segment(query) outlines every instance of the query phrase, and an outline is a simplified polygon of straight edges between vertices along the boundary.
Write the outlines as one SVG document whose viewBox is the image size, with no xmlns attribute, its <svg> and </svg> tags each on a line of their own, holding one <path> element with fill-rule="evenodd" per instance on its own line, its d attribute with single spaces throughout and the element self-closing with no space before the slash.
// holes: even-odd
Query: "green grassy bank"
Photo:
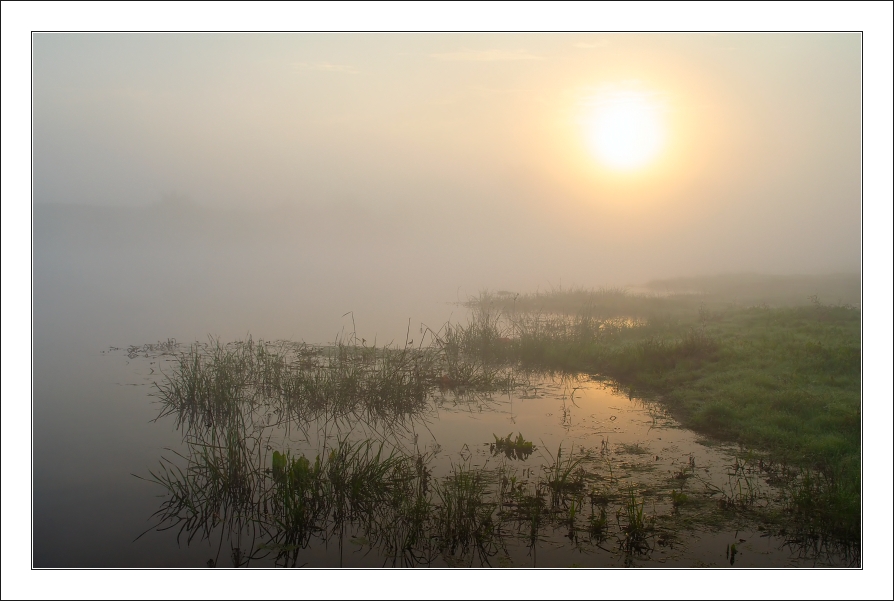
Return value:
<svg viewBox="0 0 894 601">
<path fill-rule="evenodd" d="M 790 487 L 788 507 L 806 525 L 848 541 L 860 538 L 861 366 L 860 310 L 849 305 L 827 305 L 814 297 L 801 306 L 745 306 L 707 295 L 637 295 L 618 290 L 585 291 L 575 290 L 525 296 L 483 294 L 472 304 L 478 309 L 470 325 L 456 338 L 469 350 L 496 360 L 516 361 L 532 367 L 593 373 L 610 379 L 633 395 L 661 401 L 685 426 L 716 439 L 740 443 L 796 468 L 802 473 Z"/>
</svg>

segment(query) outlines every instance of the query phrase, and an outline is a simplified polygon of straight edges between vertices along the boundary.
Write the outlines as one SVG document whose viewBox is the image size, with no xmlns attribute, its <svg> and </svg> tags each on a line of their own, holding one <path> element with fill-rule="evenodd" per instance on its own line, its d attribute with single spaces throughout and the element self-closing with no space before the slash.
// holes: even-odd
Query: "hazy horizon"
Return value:
<svg viewBox="0 0 894 601">
<path fill-rule="evenodd" d="M 362 221 L 390 236 L 453 237 L 459 245 L 507 256 L 492 268 L 491 287 L 536 289 L 562 282 L 579 285 L 624 284 L 662 277 L 732 272 L 811 273 L 860 270 L 861 177 L 861 36 L 857 34 L 34 34 L 34 203 L 145 207 L 174 199 L 204 207 L 310 214 L 325 222 Z M 606 97 L 647 101 L 662 123 L 658 155 L 641 169 L 616 170 L 593 150 L 592 113 Z M 447 248 L 412 250 L 418 263 L 443 261 Z M 451 286 L 481 287 L 480 279 L 452 282 Z"/>
</svg>

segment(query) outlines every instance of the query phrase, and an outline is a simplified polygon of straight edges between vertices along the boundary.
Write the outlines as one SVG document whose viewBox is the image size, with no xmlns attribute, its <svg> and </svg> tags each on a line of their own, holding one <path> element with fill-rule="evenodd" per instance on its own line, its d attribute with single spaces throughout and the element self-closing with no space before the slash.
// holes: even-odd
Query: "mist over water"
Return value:
<svg viewBox="0 0 894 601">
<path fill-rule="evenodd" d="M 133 511 L 149 517 L 158 504 L 130 474 L 157 460 L 159 450 L 180 440 L 170 428 L 145 428 L 157 413 L 147 396 L 147 380 L 101 356 L 110 349 L 155 342 L 257 339 L 330 343 L 352 334 L 370 344 L 418 345 L 448 321 L 465 321 L 463 302 L 485 290 L 526 293 L 563 287 L 641 287 L 652 280 L 731 273 L 790 275 L 846 274 L 848 295 L 823 300 L 859 304 L 860 236 L 860 39 L 859 35 L 767 36 L 433 36 L 81 35 L 41 34 L 34 38 L 33 354 L 35 564 L 78 565 L 77 548 L 87 540 L 89 565 L 159 565 L 161 547 L 132 546 L 118 559 L 123 532 L 133 539 Z M 583 153 L 573 114 L 590 88 L 605 80 L 641 80 L 667 93 L 683 133 L 670 169 L 620 181 L 605 176 Z"/>
<path fill-rule="evenodd" d="M 345 328 L 371 340 L 388 341 L 405 338 L 408 319 L 437 329 L 465 301 L 483 290 L 525 292 L 561 287 L 639 286 L 647 281 L 690 273 L 669 271 L 674 258 L 657 254 L 649 261 L 635 241 L 607 241 L 599 236 L 569 236 L 555 224 L 537 222 L 509 212 L 496 228 L 456 212 L 437 220 L 417 219 L 400 211 L 284 209 L 251 212 L 183 207 L 113 208 L 54 205 L 35 205 L 35 335 L 57 338 L 65 332 L 79 331 L 102 344 L 134 344 L 173 336 L 193 340 L 210 335 L 228 338 L 247 335 L 321 342 L 331 341 Z M 741 267 L 754 267 L 746 257 Z"/>
<path fill-rule="evenodd" d="M 467 310 L 459 304 L 483 289 L 536 290 L 538 274 L 550 286 L 567 285 L 553 273 L 589 273 L 593 279 L 611 273 L 622 283 L 622 269 L 600 270 L 589 264 L 582 249 L 590 242 L 550 235 L 549 224 L 525 230 L 510 214 L 502 223 L 517 234 L 496 242 L 489 229 L 457 212 L 425 227 L 404 227 L 406 217 L 394 212 L 268 210 L 252 212 L 181 206 L 122 208 L 35 205 L 34 218 L 34 468 L 35 566 L 135 566 L 204 565 L 208 552 L 186 546 L 175 553 L 170 537 L 130 543 L 157 507 L 156 491 L 133 476 L 156 464 L 164 447 L 178 448 L 180 434 L 166 423 L 150 424 L 159 411 L 150 393 L 152 376 L 129 365 L 121 350 L 105 356 L 111 347 L 123 348 L 172 338 L 185 343 L 218 339 L 225 343 L 246 338 L 329 343 L 354 333 L 372 344 L 417 345 L 432 339 L 419 328 L 439 329 L 449 320 L 464 323 Z M 850 280 L 851 297 L 831 301 L 859 299 L 857 280 Z"/>
</svg>

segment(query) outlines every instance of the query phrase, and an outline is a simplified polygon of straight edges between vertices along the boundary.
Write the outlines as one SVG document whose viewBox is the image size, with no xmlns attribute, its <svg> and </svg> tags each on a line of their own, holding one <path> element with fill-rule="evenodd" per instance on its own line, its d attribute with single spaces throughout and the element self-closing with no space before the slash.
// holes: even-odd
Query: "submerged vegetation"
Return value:
<svg viewBox="0 0 894 601">
<path fill-rule="evenodd" d="M 230 556 L 235 567 L 271 557 L 278 566 L 297 566 L 302 551 L 315 541 L 345 543 L 376 550 L 389 565 L 494 565 L 498 558 L 510 558 L 510 546 L 533 552 L 554 530 L 564 529 L 577 545 L 600 547 L 613 535 L 617 553 L 645 556 L 651 549 L 644 543 L 643 508 L 641 500 L 633 520 L 619 508 L 616 529 L 607 519 L 605 502 L 590 495 L 590 515 L 585 514 L 587 495 L 583 481 L 599 479 L 594 467 L 582 468 L 590 456 L 559 451 L 552 464 L 525 470 L 526 478 L 503 462 L 490 468 L 456 464 L 443 477 L 432 476 L 429 454 L 412 454 L 378 443 L 337 438 L 312 459 L 303 454 L 271 448 L 270 437 L 260 434 L 266 427 L 236 419 L 221 426 L 201 424 L 191 429 L 186 453 L 179 456 L 181 463 L 165 459 L 146 479 L 161 486 L 168 494 L 155 516 L 155 530 L 176 529 L 178 542 L 219 539 L 217 554 L 208 564 L 219 565 L 225 539 L 232 545 Z"/>
<path fill-rule="evenodd" d="M 860 312 L 854 307 L 813 302 L 803 307 L 742 306 L 688 295 L 662 297 L 611 290 L 559 292 L 538 295 L 484 294 L 473 300 L 470 322 L 427 331 L 428 345 L 376 348 L 353 336 L 330 346 L 254 341 L 196 344 L 181 352 L 157 387 L 161 417 L 172 416 L 183 433 L 186 451 L 165 459 L 147 478 L 168 491 L 153 529 L 177 528 L 179 541 L 220 539 L 215 565 L 225 539 L 231 541 L 234 566 L 272 556 L 277 565 L 299 565 L 299 553 L 317 541 L 366 549 L 394 565 L 504 565 L 516 547 L 533 551 L 561 529 L 573 548 L 586 553 L 609 549 L 629 562 L 673 543 L 676 530 L 688 524 L 745 520 L 785 535 L 790 542 L 860 562 Z M 419 449 L 416 426 L 428 424 L 445 398 L 459 402 L 495 392 L 531 389 L 535 373 L 586 373 L 627 395 L 664 408 L 684 425 L 715 440 L 738 443 L 744 451 L 726 469 L 726 481 L 706 478 L 691 455 L 670 474 L 641 487 L 631 473 L 650 473 L 659 457 L 641 443 L 610 444 L 604 437 L 600 448 L 536 446 L 517 431 L 484 443 L 491 466 L 471 465 L 466 454 L 446 472 L 432 467 L 437 450 Z M 733 545 L 727 556 L 731 565 L 738 551 Z M 169 340 L 163 350 L 172 354 L 177 346 Z M 525 465 L 536 451 L 542 462 Z M 301 451 L 290 450 L 291 441 L 300 440 Z M 767 486 L 783 493 L 774 498 Z"/>
</svg>

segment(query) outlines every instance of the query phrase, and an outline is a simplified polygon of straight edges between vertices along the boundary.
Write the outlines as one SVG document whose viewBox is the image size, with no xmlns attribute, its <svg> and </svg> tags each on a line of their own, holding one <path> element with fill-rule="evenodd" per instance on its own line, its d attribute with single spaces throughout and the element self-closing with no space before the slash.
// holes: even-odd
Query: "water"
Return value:
<svg viewBox="0 0 894 601">
<path fill-rule="evenodd" d="M 217 222 L 205 215 L 160 215 L 154 212 L 36 206 L 34 222 L 33 391 L 33 561 L 35 566 L 152 566 L 193 565 L 194 548 L 179 550 L 167 541 L 132 543 L 157 507 L 157 491 L 132 476 L 156 464 L 164 448 L 179 445 L 182 437 L 167 424 L 149 424 L 158 411 L 147 394 L 150 369 L 108 349 L 174 338 L 189 341 L 220 337 L 225 341 L 248 334 L 325 343 L 351 330 L 380 343 L 405 339 L 410 318 L 414 333 L 423 319 L 440 325 L 455 313 L 455 287 L 419 290 L 410 285 L 414 274 L 373 270 L 370 266 L 384 256 L 368 257 L 353 247 L 344 262 L 324 253 L 336 226 L 309 228 L 304 224 L 273 236 L 257 223 Z M 404 290 L 398 298 L 387 290 Z"/>
<path fill-rule="evenodd" d="M 742 481 L 755 488 L 757 506 L 773 503 L 778 493 L 761 470 L 735 472 L 741 450 L 708 442 L 681 427 L 655 404 L 631 398 L 590 377 L 535 376 L 509 393 L 475 394 L 435 389 L 424 411 L 389 434 L 389 440 L 409 454 L 427 456 L 433 480 L 446 477 L 457 466 L 490 474 L 494 480 L 511 475 L 531 493 L 559 452 L 585 458 L 586 483 L 579 496 L 603 496 L 609 525 L 600 541 L 587 532 L 587 519 L 600 505 L 583 503 L 574 529 L 568 526 L 567 503 L 552 508 L 554 515 L 543 520 L 535 545 L 511 519 L 500 523 L 501 536 L 484 552 L 440 554 L 417 563 L 387 554 L 354 526 L 339 535 L 317 535 L 298 553 L 296 565 L 311 567 L 370 567 L 399 565 L 529 567 L 611 567 L 640 566 L 791 567 L 847 564 L 848 558 L 813 553 L 762 526 L 750 511 L 718 510 L 718 502 L 735 494 Z M 199 534 L 188 544 L 176 537 L 179 526 L 164 532 L 153 531 L 153 516 L 164 500 L 160 486 L 134 476 L 148 477 L 164 457 L 185 465 L 174 453 L 189 454 L 173 415 L 154 421 L 161 407 L 157 396 L 150 396 L 162 370 L 171 374 L 177 355 L 154 352 L 127 355 L 126 349 L 89 349 L 56 345 L 42 353 L 41 370 L 53 377 L 35 377 L 34 560 L 35 567 L 192 567 L 245 565 L 271 566 L 285 563 L 274 554 L 246 561 L 246 557 L 264 541 L 217 526 L 206 540 Z M 623 541 L 623 510 L 627 491 L 634 491 L 653 527 L 641 552 L 625 552 Z M 313 456 L 321 451 L 320 421 L 299 429 L 267 428 L 270 447 Z M 494 441 L 511 433 L 533 442 L 533 452 L 519 459 L 495 451 Z M 371 423 L 354 425 L 354 437 L 366 438 L 386 430 Z M 687 492 L 691 502 L 675 510 L 671 490 Z M 731 564 L 729 545 L 737 545 Z M 329 445 L 337 434 L 329 428 Z"/>
<path fill-rule="evenodd" d="M 338 237 L 339 257 L 326 253 L 332 240 L 308 227 L 286 245 L 257 231 L 221 230 L 213 222 L 122 217 L 47 214 L 35 211 L 33 346 L 33 566 L 38 567 L 200 567 L 233 565 L 232 547 L 247 549 L 246 541 L 221 539 L 219 526 L 208 540 L 178 541 L 174 531 L 140 533 L 152 528 L 165 491 L 143 479 L 165 459 L 187 451 L 173 416 L 154 422 L 160 410 L 153 385 L 175 357 L 151 352 L 128 357 L 126 347 L 175 338 L 186 342 L 217 337 L 224 343 L 247 336 L 325 343 L 354 332 L 369 344 L 420 342 L 422 323 L 437 328 L 449 319 L 463 323 L 466 314 L 455 305 L 457 273 L 428 272 L 402 265 L 408 247 L 395 243 L 384 256 L 365 251 L 364 243 Z M 779 491 L 766 482 L 770 475 L 750 463 L 747 474 L 733 469 L 741 450 L 710 443 L 681 428 L 655 405 L 619 394 L 589 376 L 565 380 L 536 375 L 514 391 L 471 396 L 434 388 L 423 413 L 407 423 L 408 431 L 388 439 L 409 455 L 425 454 L 433 481 L 447 477 L 456 466 L 486 472 L 492 483 L 513 475 L 532 492 L 559 451 L 585 455 L 586 479 L 573 533 L 560 513 L 570 510 L 564 500 L 544 523 L 533 546 L 505 523 L 493 554 L 437 554 L 428 565 L 557 566 L 731 566 L 728 548 L 735 543 L 734 567 L 850 565 L 850 558 L 799 547 L 748 511 L 720 511 L 717 503 L 735 492 L 724 488 L 745 479 L 759 488 L 758 505 L 775 504 Z M 336 538 L 316 537 L 299 555 L 298 566 L 367 566 L 402 565 L 356 529 Z M 654 525 L 646 552 L 625 553 L 620 540 L 626 491 L 632 490 Z M 510 433 L 521 434 L 536 447 L 526 459 L 500 458 L 490 445 Z M 271 444 L 313 457 L 321 440 L 296 437 L 294 431 Z M 599 506 L 605 508 L 609 523 L 603 540 L 594 542 L 583 523 Z M 671 494 L 681 488 L 691 499 L 675 510 Z M 590 493 L 604 496 L 604 506 L 589 503 Z M 248 565 L 275 565 L 275 556 Z"/>
</svg>

